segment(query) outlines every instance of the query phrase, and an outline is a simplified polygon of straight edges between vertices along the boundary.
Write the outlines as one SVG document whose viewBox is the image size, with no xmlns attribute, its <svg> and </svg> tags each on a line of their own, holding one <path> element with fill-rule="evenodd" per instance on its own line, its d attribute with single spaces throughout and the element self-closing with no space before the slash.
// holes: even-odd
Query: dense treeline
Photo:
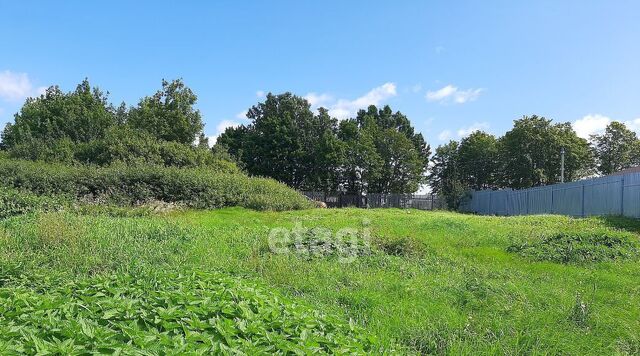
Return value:
<svg viewBox="0 0 640 356">
<path fill-rule="evenodd" d="M 393 112 L 389 106 L 379 108 L 372 106 L 358 112 L 355 118 L 341 121 L 331 117 L 326 109 L 320 108 L 317 113 L 313 112 L 306 99 L 288 93 L 278 95 L 269 94 L 264 102 L 252 107 L 246 116 L 251 120 L 250 124 L 227 129 L 218 140 L 218 144 L 234 156 L 249 173 L 272 177 L 298 189 L 328 191 L 341 191 L 357 194 L 369 192 L 380 193 L 414 193 L 426 180 L 426 173 L 431 149 L 420 133 L 416 133 L 407 117 L 399 112 Z"/>
<path fill-rule="evenodd" d="M 84 80 L 74 91 L 64 92 L 54 85 L 38 98 L 29 98 L 15 116 L 15 121 L 7 125 L 2 133 L 0 160 L 0 186 L 16 190 L 3 191 L 6 198 L 0 202 L 0 211 L 10 214 L 47 205 L 49 198 L 81 203 L 115 205 L 139 205 L 158 201 L 196 208 L 216 208 L 228 206 L 241 206 L 254 209 L 283 210 L 306 208 L 311 206 L 310 202 L 300 194 L 280 183 L 268 178 L 250 177 L 240 170 L 227 153 L 210 147 L 203 133 L 203 122 L 199 111 L 195 109 L 197 97 L 181 80 L 163 81 L 161 89 L 151 96 L 142 98 L 136 106 L 127 107 L 124 103 L 117 108 L 108 102 L 107 95 Z M 15 204 L 6 202 L 15 199 Z"/>
<path fill-rule="evenodd" d="M 499 138 L 485 132 L 477 131 L 464 138 L 460 142 L 452 141 L 437 148 L 432 159 L 432 168 L 429 176 L 431 185 L 434 191 L 445 196 L 450 207 L 456 207 L 469 190 L 510 188 L 520 189 L 557 183 L 561 181 L 561 151 L 565 150 L 565 181 L 571 181 L 590 176 L 611 174 L 620 170 L 640 164 L 640 142 L 635 133 L 619 122 L 611 122 L 602 135 L 592 135 L 590 141 L 577 136 L 570 123 L 561 123 L 555 124 L 550 120 L 536 115 L 516 120 L 512 129 Z"/>
<path fill-rule="evenodd" d="M 499 137 L 478 130 L 459 141 L 452 141 L 438 147 L 431 157 L 431 148 L 405 115 L 386 106 L 380 108 L 373 106 L 358 111 L 354 118 L 339 121 L 323 108 L 313 111 L 307 99 L 288 93 L 267 95 L 265 101 L 252 106 L 247 113 L 249 124 L 227 129 L 211 150 L 203 131 L 204 126 L 200 112 L 195 107 L 198 98 L 181 80 L 163 81 L 161 89 L 151 96 L 144 97 L 133 107 L 123 103 L 117 108 L 107 101 L 109 96 L 85 80 L 74 91 L 64 92 L 54 85 L 39 97 L 29 99 L 2 132 L 0 147 L 9 158 L 80 165 L 143 167 L 207 168 L 211 173 L 240 174 L 241 169 L 250 175 L 270 177 L 299 190 L 339 191 L 351 194 L 382 193 L 413 193 L 427 183 L 435 193 L 446 196 L 449 206 L 456 207 L 469 190 L 510 188 L 519 189 L 560 182 L 561 173 L 561 151 L 565 151 L 564 178 L 569 181 L 599 174 L 605 175 L 640 164 L 640 142 L 635 133 L 619 122 L 612 122 L 601 135 L 595 135 L 589 140 L 578 137 L 570 123 L 557 123 L 536 115 L 516 120 L 512 129 Z"/>
<path fill-rule="evenodd" d="M 108 102 L 107 95 L 84 80 L 74 91 L 66 93 L 56 86 L 48 88 L 41 97 L 29 98 L 15 117 L 15 122 L 7 125 L 2 133 L 1 147 L 8 151 L 9 157 L 55 162 L 95 164 L 105 166 L 117 162 L 129 164 L 146 164 L 185 167 L 199 167 L 219 164 L 228 156 L 211 151 L 203 134 L 203 122 L 199 111 L 193 108 L 198 98 L 181 80 L 163 81 L 162 88 L 152 96 L 141 99 L 137 106 L 127 107 L 124 103 L 117 108 Z M 193 144 L 199 138 L 199 145 Z"/>
</svg>

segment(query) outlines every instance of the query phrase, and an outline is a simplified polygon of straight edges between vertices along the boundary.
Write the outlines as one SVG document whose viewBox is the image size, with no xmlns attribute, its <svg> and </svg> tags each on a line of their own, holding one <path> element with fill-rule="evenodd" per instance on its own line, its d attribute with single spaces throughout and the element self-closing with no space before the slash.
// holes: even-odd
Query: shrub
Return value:
<svg viewBox="0 0 640 356">
<path fill-rule="evenodd" d="M 561 263 L 582 263 L 607 261 L 636 258 L 639 252 L 639 246 L 635 235 L 630 236 L 621 232 L 598 231 L 591 232 L 559 233 L 548 236 L 544 236 L 538 241 L 509 246 L 508 251 L 517 253 L 525 257 L 540 261 L 549 261 Z"/>
<path fill-rule="evenodd" d="M 73 166 L 16 160 L 0 159 L 0 184 L 45 196 L 68 195 L 84 201 L 97 200 L 122 205 L 137 205 L 152 201 L 181 204 L 187 207 L 207 209 L 229 206 L 241 206 L 258 210 L 284 210 L 309 208 L 312 204 L 302 195 L 282 184 L 270 179 L 254 178 L 238 173 L 230 173 L 224 166 L 204 168 L 180 168 L 142 165 L 138 166 L 116 165 L 107 167 Z"/>
<path fill-rule="evenodd" d="M 0 187 L 0 219 L 18 215 L 38 210 L 58 210 L 69 204 L 62 198 L 55 198 L 43 196 L 39 196 L 29 193 L 22 192 L 6 187 Z"/>
<path fill-rule="evenodd" d="M 9 148 L 8 155 L 12 158 L 48 162 L 92 164 L 93 165 L 106 166 L 116 163 L 123 163 L 129 165 L 154 165 L 172 167 L 206 167 L 235 174 L 240 171 L 235 164 L 225 159 L 224 152 L 215 152 L 206 148 L 159 140 L 147 134 L 132 131 L 125 128 L 115 128 L 108 131 L 106 137 L 86 142 L 75 143 L 68 139 L 63 139 L 50 141 L 36 140 L 24 141 Z"/>
</svg>

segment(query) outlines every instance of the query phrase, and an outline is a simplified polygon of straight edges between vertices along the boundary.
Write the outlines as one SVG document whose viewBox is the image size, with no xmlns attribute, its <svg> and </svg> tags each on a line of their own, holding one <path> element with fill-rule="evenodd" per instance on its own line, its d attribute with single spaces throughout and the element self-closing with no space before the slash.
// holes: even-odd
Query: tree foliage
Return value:
<svg viewBox="0 0 640 356">
<path fill-rule="evenodd" d="M 328 191 L 339 190 L 351 193 L 377 192 L 386 193 L 402 193 L 415 192 L 424 180 L 429 154 L 429 148 L 421 134 L 416 134 L 408 119 L 399 112 L 393 112 L 388 106 L 381 109 L 371 105 L 367 110 L 360 110 L 355 118 L 339 122 L 330 116 L 326 109 L 320 108 L 317 113 L 312 112 L 310 105 L 305 99 L 289 93 L 278 95 L 269 94 L 264 102 L 252 107 L 247 116 L 252 122 L 248 125 L 227 129 L 216 143 L 227 148 L 251 174 L 269 176 L 299 189 Z"/>
<path fill-rule="evenodd" d="M 64 139 L 68 139 L 74 142 L 86 142 L 102 137 L 107 129 L 115 124 L 115 111 L 108 103 L 106 94 L 96 88 L 91 88 L 89 81 L 86 79 L 78 85 L 75 91 L 67 93 L 62 92 L 58 86 L 49 87 L 41 97 L 27 99 L 20 112 L 15 115 L 15 122 L 7 125 L 2 134 L 2 144 L 4 148 L 11 148 L 17 145 L 31 141 L 48 142 Z"/>
<path fill-rule="evenodd" d="M 212 166 L 227 158 L 220 149 L 212 153 L 203 132 L 203 124 L 199 112 L 194 107 L 197 96 L 180 80 L 162 81 L 162 89 L 152 96 L 143 98 L 137 107 L 129 108 L 123 103 L 116 109 L 108 101 L 108 95 L 96 87 L 92 87 L 86 78 L 74 91 L 66 93 L 56 86 L 49 87 L 43 95 L 36 98 L 29 98 L 15 117 L 15 122 L 8 124 L 2 133 L 2 148 L 8 151 L 9 157 L 52 162 L 81 163 L 107 165 L 117 162 L 129 164 L 147 164 L 184 167 Z M 198 145 L 193 144 L 198 137 Z"/>
<path fill-rule="evenodd" d="M 604 133 L 600 135 L 593 135 L 592 139 L 597 160 L 597 166 L 598 172 L 605 175 L 613 173 L 633 166 L 640 165 L 640 142 L 635 132 L 631 131 L 622 123 L 614 121 L 608 125 Z"/>
<path fill-rule="evenodd" d="M 499 176 L 498 167 L 499 163 L 498 154 L 498 141 L 495 136 L 482 131 L 475 131 L 468 136 L 462 139 L 458 148 L 457 157 L 461 178 L 468 187 L 477 190 L 492 188 L 496 186 Z"/>
<path fill-rule="evenodd" d="M 159 139 L 186 144 L 192 144 L 197 137 L 201 134 L 204 126 L 200 112 L 194 108 L 197 98 L 190 88 L 186 87 L 180 79 L 169 82 L 163 79 L 161 89 L 152 96 L 141 99 L 137 107 L 132 108 L 126 117 L 126 121 L 132 128 L 146 132 Z"/>
<path fill-rule="evenodd" d="M 460 146 L 457 141 L 449 141 L 448 143 L 437 147 L 434 155 L 431 160 L 432 164 L 429 176 L 429 181 L 433 192 L 443 197 L 448 207 L 452 209 L 457 209 L 460 204 L 465 193 L 470 188 L 464 181 L 460 166 L 459 150 Z"/>
<path fill-rule="evenodd" d="M 550 184 L 560 182 L 561 170 L 561 150 L 565 149 L 565 180 L 572 181 L 588 173 L 593 161 L 588 141 L 577 136 L 575 132 L 569 123 L 552 124 L 552 120 L 534 115 L 530 117 L 526 116 L 514 122 L 514 127 L 499 140 L 499 157 L 502 164 L 500 168 L 502 186 L 518 189 Z"/>
</svg>

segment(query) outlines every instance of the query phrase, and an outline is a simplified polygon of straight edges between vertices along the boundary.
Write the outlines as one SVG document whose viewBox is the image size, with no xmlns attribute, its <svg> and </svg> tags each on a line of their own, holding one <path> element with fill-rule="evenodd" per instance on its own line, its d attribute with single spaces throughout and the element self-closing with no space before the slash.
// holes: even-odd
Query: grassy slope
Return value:
<svg viewBox="0 0 640 356">
<path fill-rule="evenodd" d="M 554 353 L 591 354 L 640 352 L 640 265 L 636 262 L 624 262 L 572 265 L 529 261 L 504 250 L 515 241 L 534 239 L 543 231 L 605 231 L 620 227 L 640 233 L 640 225 L 630 220 L 608 219 L 574 219 L 556 216 L 503 218 L 468 216 L 449 213 L 390 210 L 321 210 L 278 213 L 262 213 L 231 209 L 214 212 L 191 212 L 176 218 L 206 228 L 209 232 L 190 252 L 189 262 L 197 265 L 251 273 L 259 276 L 270 284 L 317 305 L 355 319 L 386 344 L 396 342 L 420 352 Z M 335 230 L 342 227 L 360 227 L 363 219 L 370 219 L 375 240 L 408 239 L 414 241 L 407 246 L 415 252 L 397 256 L 381 253 L 359 258 L 347 266 L 334 259 L 303 259 L 293 256 L 273 255 L 267 252 L 266 238 L 269 227 L 292 226 L 299 220 L 306 226 L 324 226 Z M 581 308 L 584 303 L 588 311 L 576 317 L 574 308 Z"/>
<path fill-rule="evenodd" d="M 615 228 L 630 230 L 628 235 L 637 240 L 640 223 L 630 220 L 608 219 L 573 219 L 562 217 L 531 217 L 501 218 L 468 216 L 449 213 L 390 210 L 310 210 L 290 212 L 258 212 L 237 208 L 212 211 L 193 211 L 175 214 L 169 218 L 138 218 L 78 217 L 65 214 L 17 217 L 4 221 L 0 230 L 0 277 L 26 273 L 56 273 L 71 279 L 97 274 L 120 273 L 138 274 L 150 270 L 210 270 L 223 271 L 253 279 L 331 314 L 353 319 L 378 338 L 381 346 L 390 348 L 398 345 L 408 351 L 431 353 L 561 353 L 584 354 L 639 353 L 640 346 L 640 264 L 631 261 L 576 265 L 529 261 L 505 250 L 511 244 L 537 238 L 540 232 L 584 231 L 610 232 Z M 377 249 L 370 255 L 360 257 L 350 264 L 342 264 L 335 258 L 306 259 L 290 255 L 275 255 L 269 252 L 267 237 L 272 227 L 292 227 L 299 221 L 306 227 L 323 226 L 335 231 L 343 227 L 361 228 L 364 220 L 369 220 L 375 245 L 387 246 L 387 252 Z M 583 303 L 587 311 L 576 318 L 576 305 L 580 310 Z"/>
</svg>

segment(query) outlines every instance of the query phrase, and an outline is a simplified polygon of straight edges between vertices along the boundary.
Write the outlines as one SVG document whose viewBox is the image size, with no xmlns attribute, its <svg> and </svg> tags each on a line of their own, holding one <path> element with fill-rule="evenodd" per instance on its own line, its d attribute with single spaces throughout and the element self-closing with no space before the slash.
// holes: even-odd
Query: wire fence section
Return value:
<svg viewBox="0 0 640 356">
<path fill-rule="evenodd" d="M 330 208 L 358 207 L 361 208 L 392 208 L 430 210 L 436 210 L 445 208 L 443 201 L 435 195 L 401 194 L 383 194 L 371 193 L 364 195 L 357 195 L 338 193 L 329 193 L 308 191 L 300 192 L 313 201 L 323 202 Z"/>
<path fill-rule="evenodd" d="M 472 192 L 470 198 L 464 201 L 460 210 L 485 215 L 502 215 L 506 216 L 544 214 L 556 214 L 580 217 L 593 216 L 616 215 L 640 218 L 640 173 L 629 173 L 631 174 L 609 176 L 568 183 L 552 185 L 521 190 L 488 190 Z"/>
</svg>

